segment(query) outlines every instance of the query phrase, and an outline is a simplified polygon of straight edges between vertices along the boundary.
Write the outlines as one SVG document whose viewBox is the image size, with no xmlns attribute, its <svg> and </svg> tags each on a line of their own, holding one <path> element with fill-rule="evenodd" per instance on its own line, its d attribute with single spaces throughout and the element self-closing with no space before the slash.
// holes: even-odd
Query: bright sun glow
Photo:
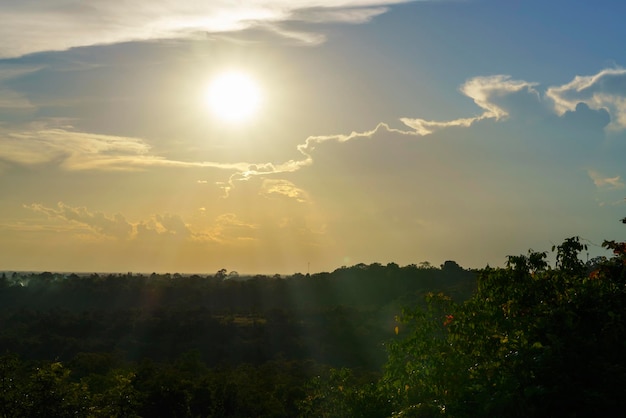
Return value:
<svg viewBox="0 0 626 418">
<path fill-rule="evenodd" d="M 261 103 L 261 92 L 256 82 L 249 76 L 242 72 L 230 71 L 221 74 L 212 80 L 208 88 L 206 98 L 209 106 L 211 110 L 218 118 L 227 122 L 238 123 L 244 122 L 252 118 L 257 112 Z"/>
</svg>

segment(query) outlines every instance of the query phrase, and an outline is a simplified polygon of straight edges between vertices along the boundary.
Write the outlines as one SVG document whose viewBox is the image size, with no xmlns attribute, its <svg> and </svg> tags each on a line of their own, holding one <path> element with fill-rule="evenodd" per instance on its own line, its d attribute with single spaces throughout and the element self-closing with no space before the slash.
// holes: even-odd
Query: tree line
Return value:
<svg viewBox="0 0 626 418">
<path fill-rule="evenodd" d="M 0 285 L 0 350 L 5 353 L 0 359 L 0 417 L 40 416 L 46 405 L 54 416 L 181 417 L 477 417 L 612 416 L 623 413 L 626 403 L 626 361 L 622 354 L 626 345 L 626 242 L 604 241 L 612 255 L 583 262 L 580 256 L 586 245 L 576 236 L 555 247 L 556 265 L 548 264 L 547 253 L 530 250 L 527 254 L 508 256 L 505 267 L 467 270 L 450 261 L 437 268 L 429 265 L 361 264 L 315 275 L 259 276 L 242 281 L 223 272 L 212 276 L 152 275 L 60 276 L 52 273 L 4 276 Z"/>
<path fill-rule="evenodd" d="M 45 406 L 57 416 L 149 416 L 240 417 L 261 416 L 294 417 L 307 393 L 309 380 L 334 368 L 348 367 L 360 376 L 378 376 L 386 357 L 384 343 L 393 333 L 393 318 L 404 304 L 420 301 L 424 293 L 433 289 L 449 291 L 461 299 L 472 293 L 477 273 L 462 268 L 452 261 L 437 268 L 427 264 L 403 266 L 374 264 L 343 267 L 332 272 L 309 275 L 239 277 L 224 270 L 208 276 L 171 274 L 113 274 L 7 273 L 0 278 L 0 345 L 2 376 L 0 380 L 1 416 L 35 416 Z"/>
</svg>

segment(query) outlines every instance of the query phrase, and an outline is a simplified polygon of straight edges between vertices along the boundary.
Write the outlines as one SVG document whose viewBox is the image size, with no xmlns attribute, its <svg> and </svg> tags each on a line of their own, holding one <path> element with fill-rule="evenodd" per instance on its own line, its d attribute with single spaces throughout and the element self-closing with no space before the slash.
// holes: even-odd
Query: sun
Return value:
<svg viewBox="0 0 626 418">
<path fill-rule="evenodd" d="M 262 98 L 261 91 L 256 81 L 249 75 L 244 72 L 232 70 L 217 75 L 209 84 L 206 94 L 206 101 L 211 112 L 220 120 L 231 123 L 242 123 L 251 120 L 257 113 L 261 104 Z"/>
</svg>

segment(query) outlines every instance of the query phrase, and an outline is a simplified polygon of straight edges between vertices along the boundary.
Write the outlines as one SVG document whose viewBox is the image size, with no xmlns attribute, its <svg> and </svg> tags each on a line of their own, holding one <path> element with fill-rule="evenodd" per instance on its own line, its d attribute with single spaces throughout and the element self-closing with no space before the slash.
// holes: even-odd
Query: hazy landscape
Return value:
<svg viewBox="0 0 626 418">
<path fill-rule="evenodd" d="M 441 265 L 358 264 L 328 273 L 238 277 L 223 269 L 210 276 L 171 274 L 107 274 L 3 273 L 0 279 L 0 349 L 3 353 L 0 364 L 0 412 L 5 416 L 78 416 L 301 417 L 470 416 L 586 416 L 617 413 L 625 406 L 621 382 L 626 376 L 626 365 L 621 354 L 626 335 L 623 325 L 626 296 L 626 243 L 606 241 L 604 246 L 615 254 L 582 262 L 579 254 L 587 248 L 574 236 L 556 247 L 556 266 L 549 266 L 546 252 L 529 251 L 527 255 L 509 256 L 506 267 L 467 270 L 450 260 Z"/>
<path fill-rule="evenodd" d="M 0 1 L 0 417 L 461 417 L 576 417 L 621 416 L 626 406 L 626 226 L 626 104 L 625 5 L 615 0 L 576 2 L 565 0 L 321 0 L 199 1 L 193 0 Z"/>
</svg>

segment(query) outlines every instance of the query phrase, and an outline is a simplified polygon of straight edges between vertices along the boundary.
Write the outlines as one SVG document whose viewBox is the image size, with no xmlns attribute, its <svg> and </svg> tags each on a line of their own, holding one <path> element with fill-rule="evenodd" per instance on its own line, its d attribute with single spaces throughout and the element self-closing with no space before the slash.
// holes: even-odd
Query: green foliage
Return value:
<svg viewBox="0 0 626 418">
<path fill-rule="evenodd" d="M 307 397 L 299 403 L 299 416 L 303 418 L 339 418 L 350 417 L 377 418 L 387 416 L 391 413 L 390 404 L 387 400 L 384 392 L 376 385 L 374 380 L 363 377 L 357 377 L 352 370 L 345 368 L 340 369 L 331 369 L 327 374 L 318 376 L 311 380 L 306 388 Z"/>
<path fill-rule="evenodd" d="M 626 360 L 621 356 L 626 346 L 626 279 L 626 246 L 622 243 L 604 243 L 615 251 L 615 257 L 597 264 L 597 269 L 588 273 L 577 255 L 585 248 L 575 236 L 557 247 L 557 269 L 547 269 L 546 254 L 530 251 L 528 256 L 509 257 L 506 269 L 484 269 L 479 276 L 478 290 L 474 296 L 462 304 L 455 304 L 441 295 L 430 295 L 427 308 L 404 312 L 401 318 L 398 337 L 388 345 L 389 359 L 381 382 L 397 412 L 395 416 L 417 416 L 490 417 L 592 416 L 612 415 L 626 407 L 626 390 L 622 383 L 626 378 Z"/>
<path fill-rule="evenodd" d="M 22 394 L 21 381 L 19 376 L 20 372 L 20 363 L 18 357 L 12 354 L 8 354 L 0 357 L 0 417 L 9 417 L 14 416 L 14 412 L 18 410 L 21 403 Z"/>
<path fill-rule="evenodd" d="M 557 249 L 557 267 L 566 272 L 573 274 L 581 274 L 584 270 L 584 263 L 578 258 L 578 254 L 582 251 L 587 249 L 587 245 L 580 243 L 579 237 L 572 237 L 567 239 L 560 245 L 552 248 L 553 251 Z"/>
<path fill-rule="evenodd" d="M 431 294 L 426 295 L 427 305 L 426 309 L 417 308 L 412 310 L 405 309 L 398 319 L 399 325 L 397 331 L 399 338 L 388 343 L 388 360 L 382 384 L 386 391 L 396 404 L 407 405 L 421 405 L 419 409 L 439 407 L 446 396 L 449 385 L 456 377 L 449 375 L 450 367 L 444 367 L 449 359 L 449 347 L 446 340 L 447 328 L 454 319 L 451 315 L 453 303 L 450 299 L 442 294 Z"/>
<path fill-rule="evenodd" d="M 85 417 L 89 416 L 90 397 L 85 385 L 70 380 L 70 370 L 66 368 L 59 362 L 53 362 L 43 364 L 35 369 L 28 380 L 21 385 L 22 396 L 12 413 L 14 417 L 23 416 L 27 417 L 38 416 L 71 417 Z"/>
<path fill-rule="evenodd" d="M 290 418 L 298 415 L 297 406 L 304 398 L 303 386 L 316 371 L 310 370 L 311 364 L 285 362 L 279 363 L 268 363 L 262 366 L 242 365 L 232 368 L 211 369 L 201 362 L 195 353 L 189 353 L 172 364 L 161 364 L 147 361 L 124 368 L 105 369 L 97 368 L 87 373 L 76 373 L 61 362 L 41 362 L 35 365 L 21 360 L 15 355 L 0 356 L 0 418 L 42 417 L 127 418 L 148 417 L 181 417 L 246 418 L 251 417 Z M 77 367 L 84 359 L 73 362 Z"/>
<path fill-rule="evenodd" d="M 93 394 L 92 400 L 93 409 L 98 412 L 98 416 L 134 418 L 140 416 L 136 414 L 139 404 L 139 398 L 140 394 L 134 386 L 135 374 L 132 372 L 128 372 L 120 370 L 114 370 L 106 375 L 106 383 L 101 392 L 97 392 Z"/>
<path fill-rule="evenodd" d="M 555 247 L 557 264 L 554 269 L 547 264 L 545 251 L 508 257 L 506 268 L 487 268 L 475 274 L 448 260 L 438 269 L 431 266 L 359 265 L 309 277 L 295 275 L 288 279 L 255 277 L 247 281 L 225 279 L 225 269 L 212 277 L 155 276 L 63 277 L 48 273 L 28 277 L 29 286 L 22 287 L 17 277 L 0 279 L 0 348 L 25 354 L 27 361 L 10 354 L 0 357 L 0 417 L 58 416 L 87 417 L 372 417 L 474 417 L 613 416 L 626 408 L 626 361 L 622 354 L 626 348 L 626 242 L 606 241 L 603 245 L 614 252 L 612 258 L 598 257 L 584 264 L 578 256 L 587 247 L 575 236 Z M 374 372 L 381 352 L 380 340 L 396 333 L 386 345 L 387 359 L 382 374 Z M 392 325 L 386 319 L 398 306 L 398 295 L 403 295 L 402 303 L 416 307 L 403 310 Z M 429 288 L 424 306 L 414 301 Z M 57 308 L 70 301 L 76 305 L 65 311 Z M 340 368 L 320 367 L 311 359 Z M 446 288 L 455 298 L 437 292 Z"/>
</svg>

